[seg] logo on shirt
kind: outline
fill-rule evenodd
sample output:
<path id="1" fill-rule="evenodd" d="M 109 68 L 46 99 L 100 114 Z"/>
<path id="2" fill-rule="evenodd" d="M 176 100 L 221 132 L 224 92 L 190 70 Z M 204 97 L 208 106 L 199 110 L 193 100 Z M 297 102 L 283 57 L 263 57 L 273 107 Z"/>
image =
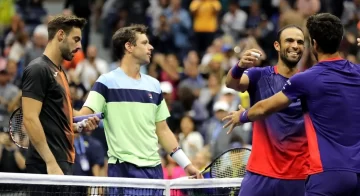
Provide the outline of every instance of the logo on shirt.
<path id="1" fill-rule="evenodd" d="M 153 99 L 153 97 L 151 93 L 148 93 L 149 98 L 152 99 Z"/>
<path id="2" fill-rule="evenodd" d="M 54 72 L 54 75 L 52 76 L 57 77 L 58 72 Z"/>

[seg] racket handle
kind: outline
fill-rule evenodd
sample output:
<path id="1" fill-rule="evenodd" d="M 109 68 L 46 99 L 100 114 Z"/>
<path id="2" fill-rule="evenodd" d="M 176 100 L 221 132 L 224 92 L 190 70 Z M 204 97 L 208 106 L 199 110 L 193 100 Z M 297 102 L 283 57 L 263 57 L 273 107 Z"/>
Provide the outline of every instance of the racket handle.
<path id="1" fill-rule="evenodd" d="M 100 119 L 103 119 L 105 117 L 104 113 L 97 113 L 95 114 L 86 115 L 82 116 L 78 116 L 73 118 L 74 123 L 80 122 L 84 120 L 85 119 L 89 119 L 87 118 L 96 116 Z"/>

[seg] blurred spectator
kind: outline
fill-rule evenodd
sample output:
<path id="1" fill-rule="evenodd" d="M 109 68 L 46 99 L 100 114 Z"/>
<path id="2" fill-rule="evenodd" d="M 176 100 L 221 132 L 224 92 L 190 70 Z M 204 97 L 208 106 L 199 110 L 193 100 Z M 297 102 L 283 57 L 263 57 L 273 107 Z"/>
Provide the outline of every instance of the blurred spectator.
<path id="1" fill-rule="evenodd" d="M 73 58 L 72 61 L 70 61 L 64 60 L 63 62 L 63 66 L 66 70 L 75 69 L 78 64 L 85 59 L 85 56 L 83 50 L 81 50 L 83 49 L 79 50 L 75 53 Z"/>
<path id="2" fill-rule="evenodd" d="M 23 70 L 21 68 L 19 71 L 19 67 L 18 65 L 15 61 L 11 60 L 8 60 L 6 69 L 8 73 L 9 81 L 10 83 L 15 85 L 19 88 L 21 88 L 21 74 Z"/>
<path id="3" fill-rule="evenodd" d="M 203 148 L 204 144 L 204 140 L 201 134 L 197 131 L 196 130 L 195 124 L 191 117 L 187 116 L 184 116 L 181 120 L 180 126 L 181 132 L 179 135 L 179 143 L 182 148 L 184 152 L 189 158 L 189 159 L 193 159 L 198 151 L 199 151 Z"/>
<path id="4" fill-rule="evenodd" d="M 195 43 L 198 53 L 202 56 L 210 44 L 214 39 L 219 26 L 218 21 L 218 17 L 221 10 L 221 3 L 217 0 L 193 0 L 190 5 L 190 10 L 193 16 L 194 22 L 193 26 L 193 30 L 195 34 Z"/>
<path id="5" fill-rule="evenodd" d="M 236 1 L 232 1 L 229 6 L 229 11 L 225 13 L 224 17 L 223 15 L 222 23 L 221 27 L 224 33 L 232 36 L 234 38 L 233 39 L 237 40 L 242 37 L 245 36 L 246 30 L 247 13 L 239 8 L 239 6 L 237 2 Z"/>
<path id="6" fill-rule="evenodd" d="M 228 128 L 224 129 L 223 126 L 226 124 L 221 120 L 231 111 L 229 104 L 225 101 L 217 101 L 214 105 L 213 110 L 215 114 L 213 118 L 209 119 L 205 124 L 205 128 L 204 133 L 205 131 L 206 144 L 209 145 L 212 156 L 212 160 L 213 159 L 218 156 L 223 152 L 230 148 L 230 137 L 233 135 L 238 135 L 240 138 L 245 137 L 247 140 L 249 132 L 242 131 L 242 126 L 235 127 L 231 135 L 227 135 Z M 240 141 L 240 147 L 244 145 L 244 141 Z"/>
<path id="7" fill-rule="evenodd" d="M 29 40 L 29 35 L 25 32 L 22 31 L 22 32 L 17 33 L 15 36 L 15 41 L 13 45 L 12 45 L 10 49 L 8 58 L 13 61 L 17 63 L 19 63 L 25 55 L 25 51 L 26 51 L 31 47 L 31 43 Z"/>
<path id="8" fill-rule="evenodd" d="M 86 134 L 75 134 L 75 139 L 74 144 L 76 153 L 74 167 L 74 175 L 89 176 L 102 176 L 101 169 L 104 165 L 104 160 L 105 156 L 104 152 L 103 147 L 100 142 L 91 136 Z"/>
<path id="9" fill-rule="evenodd" d="M 192 161 L 195 167 L 202 171 L 211 163 L 211 154 L 209 148 L 206 146 L 199 151 L 197 153 Z"/>
<path id="10" fill-rule="evenodd" d="M 40 25 L 47 15 L 47 11 L 43 6 L 43 0 L 28 0 L 28 2 L 20 11 L 22 15 L 27 28 L 27 31 L 31 36 L 36 26 Z"/>
<path id="11" fill-rule="evenodd" d="M 13 0 L 1 0 L 0 3 L 0 53 L 3 48 L 4 47 L 2 42 L 3 42 L 1 34 L 2 35 L 3 35 L 6 28 L 7 27 L 11 25 L 13 16 L 15 15 L 16 9 L 15 11 L 15 6 L 13 2 Z"/>
<path id="12" fill-rule="evenodd" d="M 173 120 L 174 126 L 178 128 L 180 127 L 180 120 L 186 115 L 191 117 L 195 122 L 197 126 L 201 127 L 202 123 L 208 118 L 208 114 L 205 108 L 204 107 L 197 99 L 190 88 L 186 87 L 183 87 L 178 89 L 178 96 L 179 96 L 178 100 L 173 103 L 170 113 Z M 176 131 L 178 129 L 176 129 L 172 131 Z"/>
<path id="13" fill-rule="evenodd" d="M 14 142 L 12 141 L 8 132 L 0 132 L 0 172 L 24 173 L 26 168 L 25 162 L 25 158 L 26 150 L 23 149 L 16 146 Z"/>
<path id="14" fill-rule="evenodd" d="M 152 35 L 153 33 L 152 42 L 152 43 L 156 52 L 162 53 L 165 54 L 174 53 L 178 52 L 174 44 L 174 36 L 169 22 L 164 14 L 161 14 L 158 18 L 158 20 L 156 20 L 159 24 L 157 27 L 153 28 Z"/>
<path id="15" fill-rule="evenodd" d="M 10 76 L 7 69 L 4 69 L 0 71 L 0 129 L 3 129 L 4 127 L 8 127 L 8 123 L 10 118 L 11 113 L 8 110 L 9 103 L 18 95 L 19 91 L 19 90 L 14 84 L 10 83 Z"/>
<path id="16" fill-rule="evenodd" d="M 224 84 L 221 89 L 221 93 L 218 100 L 215 101 L 222 100 L 228 103 L 230 108 L 229 107 L 229 111 L 233 111 L 238 110 L 238 106 L 240 103 L 240 98 L 237 92 L 234 90 L 230 88 L 227 88 Z"/>
<path id="17" fill-rule="evenodd" d="M 148 8 L 146 12 L 146 14 L 150 21 L 150 25 L 151 29 L 157 29 L 161 26 L 162 26 L 160 21 L 158 20 L 168 6 L 169 4 L 169 0 L 152 0 L 150 1 L 150 5 Z M 155 48 L 156 50 L 156 47 Z"/>
<path id="18" fill-rule="evenodd" d="M 76 15 L 78 17 L 84 18 L 88 21 L 82 30 L 82 37 L 81 41 L 84 52 L 85 54 L 86 52 L 86 50 L 90 42 L 90 34 L 91 22 L 90 18 L 92 13 L 92 5 L 94 4 L 94 0 L 65 0 L 64 9 L 69 9 L 71 6 L 72 8 L 72 13 Z M 64 11 L 67 12 L 66 10 Z"/>
<path id="19" fill-rule="evenodd" d="M 163 171 L 164 175 L 164 179 L 174 179 L 186 176 L 187 175 L 184 170 L 184 169 L 179 166 L 170 156 L 169 154 L 166 154 L 164 158 Z"/>
<path id="20" fill-rule="evenodd" d="M 31 47 L 27 48 L 25 52 L 24 59 L 24 66 L 27 66 L 30 62 L 36 58 L 41 56 L 43 53 L 48 41 L 48 34 L 47 27 L 44 25 L 39 25 L 35 28 L 32 39 L 32 43 Z"/>
<path id="21" fill-rule="evenodd" d="M 72 74 L 74 74 L 74 79 L 78 79 L 80 83 L 82 83 L 88 92 L 90 90 L 93 84 L 98 78 L 101 75 L 107 73 L 109 68 L 107 62 L 103 59 L 99 58 L 97 55 L 97 49 L 94 45 L 90 45 L 87 50 L 87 54 L 85 59 L 79 62 L 74 71 Z"/>
<path id="22" fill-rule="evenodd" d="M 4 47 L 11 47 L 16 40 L 16 36 L 18 33 L 25 32 L 25 24 L 21 17 L 17 14 L 12 17 L 11 24 L 8 28 L 5 29 L 4 36 Z"/>
<path id="23" fill-rule="evenodd" d="M 162 82 L 161 81 L 160 85 L 163 96 L 164 99 L 169 109 L 170 110 L 171 110 L 171 106 L 173 102 L 173 97 L 172 95 L 173 91 L 173 87 L 171 83 L 166 81 Z"/>
<path id="24" fill-rule="evenodd" d="M 194 56 L 188 55 L 188 57 L 184 62 L 184 78 L 179 84 L 179 88 L 186 87 L 191 88 L 195 96 L 198 97 L 200 92 L 201 88 L 205 87 L 206 84 L 204 79 L 200 73 L 199 70 L 199 61 L 197 56 Z"/>
<path id="25" fill-rule="evenodd" d="M 215 101 L 215 100 L 219 99 L 221 87 L 221 79 L 223 78 L 218 77 L 218 75 L 214 73 L 211 73 L 209 76 L 207 83 L 207 87 L 201 89 L 200 94 L 198 99 L 200 103 L 201 104 L 202 104 L 204 108 L 206 108 L 209 114 L 209 118 L 213 116 L 213 105 Z"/>
<path id="26" fill-rule="evenodd" d="M 191 26 L 192 22 L 189 14 L 187 10 L 181 8 L 181 0 L 170 0 L 170 4 L 168 8 L 163 12 L 166 17 L 170 26 L 172 35 L 173 35 L 173 42 L 178 56 L 181 60 L 186 54 L 190 47 L 190 40 L 189 40 L 191 33 Z"/>

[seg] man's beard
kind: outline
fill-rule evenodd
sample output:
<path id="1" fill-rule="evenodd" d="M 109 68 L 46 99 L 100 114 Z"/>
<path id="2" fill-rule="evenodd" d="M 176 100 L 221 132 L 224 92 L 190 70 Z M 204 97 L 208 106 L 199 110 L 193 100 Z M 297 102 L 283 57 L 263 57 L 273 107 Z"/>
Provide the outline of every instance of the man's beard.
<path id="1" fill-rule="evenodd" d="M 288 59 L 287 59 L 286 55 L 286 51 L 285 54 L 280 54 L 280 57 L 281 59 L 288 68 L 295 68 L 300 60 L 301 58 L 301 57 L 297 60 L 296 61 L 292 61 Z"/>
<path id="2" fill-rule="evenodd" d="M 60 47 L 60 49 L 61 55 L 64 60 L 71 61 L 73 58 L 72 53 L 69 47 L 68 47 L 66 42 L 64 41 Z"/>

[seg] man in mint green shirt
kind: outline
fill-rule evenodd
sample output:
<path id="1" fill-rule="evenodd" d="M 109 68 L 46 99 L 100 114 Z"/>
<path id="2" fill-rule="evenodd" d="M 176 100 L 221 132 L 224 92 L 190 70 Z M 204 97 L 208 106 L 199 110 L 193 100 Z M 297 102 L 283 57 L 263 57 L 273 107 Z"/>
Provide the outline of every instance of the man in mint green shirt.
<path id="1" fill-rule="evenodd" d="M 170 115 L 164 99 L 163 99 L 159 81 L 147 75 L 140 73 L 140 65 L 142 65 L 150 63 L 151 53 L 153 49 L 146 35 L 147 28 L 142 25 L 132 25 L 132 26 L 121 28 L 115 33 L 112 39 L 114 51 L 121 63 L 118 68 L 106 74 L 101 75 L 94 85 L 83 107 L 80 112 L 83 115 L 101 112 L 105 113 L 104 125 L 105 133 L 108 146 L 108 177 L 115 177 L 142 178 L 162 179 L 163 175 L 160 158 L 158 151 L 158 142 L 165 149 L 180 166 L 184 168 L 189 175 L 194 175 L 198 178 L 202 178 L 200 172 L 192 165 L 190 161 L 180 148 L 176 139 L 172 132 L 167 125 L 166 120 Z M 112 189 L 110 194 L 140 194 L 141 190 Z M 155 192 L 150 195 L 162 195 L 161 191 Z"/>

